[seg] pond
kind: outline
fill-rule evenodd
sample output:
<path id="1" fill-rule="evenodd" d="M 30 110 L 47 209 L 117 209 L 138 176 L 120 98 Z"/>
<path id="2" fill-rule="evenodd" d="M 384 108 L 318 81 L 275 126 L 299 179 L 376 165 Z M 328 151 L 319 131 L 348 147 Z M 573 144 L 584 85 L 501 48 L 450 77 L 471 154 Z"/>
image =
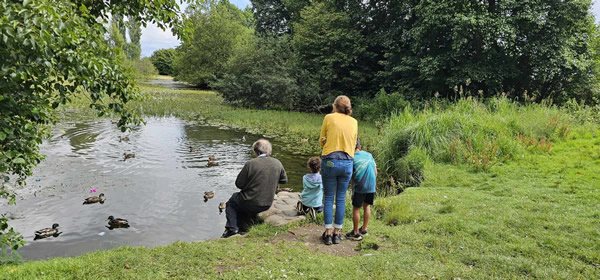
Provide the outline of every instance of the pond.
<path id="1" fill-rule="evenodd" d="M 225 215 L 219 213 L 218 204 L 227 200 L 237 189 L 234 184 L 236 176 L 246 161 L 251 159 L 251 145 L 259 136 L 246 134 L 246 141 L 242 142 L 243 131 L 200 125 L 174 118 L 148 118 L 147 124 L 124 134 L 108 119 L 77 122 L 66 122 L 58 124 L 54 129 L 53 136 L 42 144 L 41 151 L 48 157 L 34 171 L 34 175 L 28 179 L 26 187 L 17 190 L 17 206 L 0 205 L 0 213 L 8 212 L 9 224 L 23 235 L 28 244 L 18 251 L 26 259 L 32 260 L 63 256 L 76 256 L 87 252 L 113 248 L 124 245 L 149 247 L 168 244 L 177 241 L 193 241 L 219 238 L 224 229 Z M 280 149 L 280 143 L 273 141 L 273 155 L 283 163 L 291 183 L 285 186 L 301 190 L 302 175 L 307 172 L 305 165 L 308 156 L 293 155 Z M 58 222 L 63 233 L 59 237 L 33 241 L 35 230 L 50 226 Z M 129 220 L 131 227 L 108 230 L 106 219 L 111 215 Z M 104 193 L 107 200 L 102 204 L 83 205 L 84 198 Z M 220 165 L 208 167 L 207 163 L 209 155 L 214 155 Z M 215 191 L 215 197 L 205 202 L 202 197 L 205 191 Z M 123 153 L 135 153 L 135 158 L 123 160 Z M 120 141 L 119 136 L 128 136 L 129 140 Z"/>

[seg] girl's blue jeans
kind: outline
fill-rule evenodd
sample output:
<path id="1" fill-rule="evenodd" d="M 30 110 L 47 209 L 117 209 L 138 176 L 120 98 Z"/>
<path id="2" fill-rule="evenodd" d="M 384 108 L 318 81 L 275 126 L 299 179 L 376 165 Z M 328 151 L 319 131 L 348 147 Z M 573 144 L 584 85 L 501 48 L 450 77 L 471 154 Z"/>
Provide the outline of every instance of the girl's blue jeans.
<path id="1" fill-rule="evenodd" d="M 353 164 L 353 160 L 327 159 L 322 159 L 321 172 L 323 184 L 324 200 L 324 218 L 325 228 L 328 229 L 334 227 L 341 230 L 345 213 L 345 197 L 349 182 L 352 176 Z M 335 199 L 336 208 L 335 215 L 335 220 L 332 226 L 333 210 L 334 197 Z"/>

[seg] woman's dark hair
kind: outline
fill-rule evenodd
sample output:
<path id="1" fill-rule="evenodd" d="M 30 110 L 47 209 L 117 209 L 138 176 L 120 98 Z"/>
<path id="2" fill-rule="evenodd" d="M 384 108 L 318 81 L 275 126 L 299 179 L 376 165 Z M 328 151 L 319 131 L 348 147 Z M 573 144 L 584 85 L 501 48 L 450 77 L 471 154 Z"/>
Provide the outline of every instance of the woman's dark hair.
<path id="1" fill-rule="evenodd" d="M 352 108 L 350 99 L 347 96 L 343 95 L 339 95 L 335 100 L 333 106 L 334 104 L 335 110 L 336 112 L 348 115 L 352 115 Z"/>
<path id="2" fill-rule="evenodd" d="M 321 164 L 321 159 L 318 157 L 312 157 L 308 160 L 307 164 L 308 168 L 313 172 L 311 173 L 315 173 L 319 172 Z"/>

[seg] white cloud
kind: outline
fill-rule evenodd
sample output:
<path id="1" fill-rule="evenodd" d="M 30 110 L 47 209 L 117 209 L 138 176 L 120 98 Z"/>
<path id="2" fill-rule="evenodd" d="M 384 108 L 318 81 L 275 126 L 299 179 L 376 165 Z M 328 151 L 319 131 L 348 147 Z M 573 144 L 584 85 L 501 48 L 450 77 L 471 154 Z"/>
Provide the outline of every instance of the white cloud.
<path id="1" fill-rule="evenodd" d="M 148 24 L 142 31 L 142 35 L 140 40 L 142 49 L 142 56 L 149 56 L 155 51 L 159 49 L 173 48 L 179 45 L 180 43 L 176 36 L 173 35 L 170 29 L 163 30 L 158 27 L 154 24 Z"/>

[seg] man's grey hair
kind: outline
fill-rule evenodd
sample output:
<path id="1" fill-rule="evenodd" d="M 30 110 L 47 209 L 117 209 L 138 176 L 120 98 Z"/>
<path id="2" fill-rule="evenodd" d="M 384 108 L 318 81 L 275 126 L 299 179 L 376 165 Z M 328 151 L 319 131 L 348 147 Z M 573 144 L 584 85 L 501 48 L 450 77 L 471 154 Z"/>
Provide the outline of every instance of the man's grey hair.
<path id="1" fill-rule="evenodd" d="M 268 140 L 264 139 L 260 139 L 253 143 L 252 148 L 254 152 L 257 156 L 263 154 L 269 155 L 270 156 L 272 152 L 272 146 L 270 142 Z"/>

